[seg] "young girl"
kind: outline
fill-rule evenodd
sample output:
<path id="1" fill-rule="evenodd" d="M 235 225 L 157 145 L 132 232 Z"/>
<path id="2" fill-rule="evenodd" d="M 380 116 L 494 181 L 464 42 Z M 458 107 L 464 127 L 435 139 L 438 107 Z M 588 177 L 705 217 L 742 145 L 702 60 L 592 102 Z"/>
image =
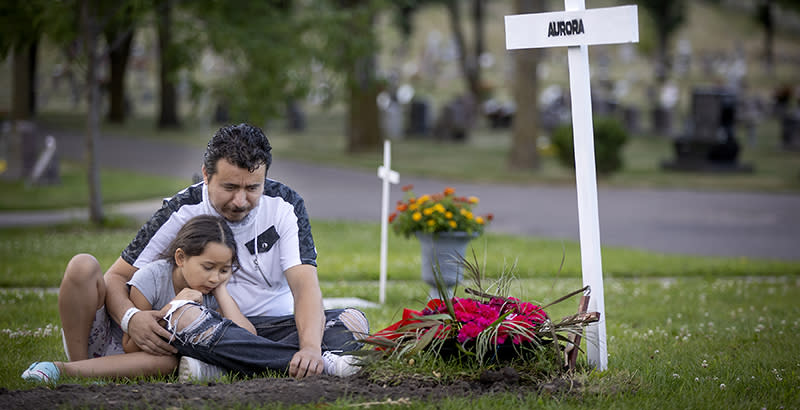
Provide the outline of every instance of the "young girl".
<path id="1" fill-rule="evenodd" d="M 242 314 L 226 289 L 226 285 L 238 263 L 234 238 L 231 229 L 223 219 L 207 215 L 193 217 L 181 228 L 161 259 L 148 264 L 137 272 L 128 283 L 132 300 L 137 308 L 143 310 L 159 310 L 160 317 L 167 317 L 188 301 L 199 303 L 211 309 L 216 310 L 239 326 L 255 335 L 255 328 Z M 153 355 L 140 351 L 139 347 L 100 309 L 97 316 L 106 315 L 95 322 L 90 335 L 90 342 L 100 334 L 110 332 L 107 345 L 94 354 L 100 357 L 68 362 L 35 362 L 21 375 L 25 380 L 55 383 L 61 375 L 88 377 L 130 377 L 169 374 L 178 366 L 178 358 L 173 355 Z M 110 329 L 104 329 L 104 323 L 110 323 Z"/>

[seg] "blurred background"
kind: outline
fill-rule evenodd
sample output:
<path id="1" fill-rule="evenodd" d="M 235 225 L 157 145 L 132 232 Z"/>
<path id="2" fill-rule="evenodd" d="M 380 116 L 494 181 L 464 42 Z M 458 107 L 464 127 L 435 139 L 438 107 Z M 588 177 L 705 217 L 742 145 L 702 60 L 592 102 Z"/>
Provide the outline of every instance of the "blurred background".
<path id="1" fill-rule="evenodd" d="M 567 56 L 566 49 L 505 51 L 503 15 L 563 10 L 564 3 L 552 0 L 267 0 L 263 1 L 3 0 L 0 4 L 0 120 L 3 124 L 0 142 L 0 177 L 46 184 L 53 168 L 45 134 L 79 133 L 86 153 L 73 164 L 89 173 L 88 184 L 97 183 L 97 142 L 109 135 L 167 140 L 202 146 L 220 124 L 245 121 L 264 127 L 281 158 L 373 170 L 381 157 L 383 139 L 396 140 L 394 166 L 403 173 L 478 181 L 573 184 Z M 640 43 L 589 47 L 597 159 L 602 185 L 797 192 L 800 188 L 800 40 L 800 2 L 794 0 L 620 1 L 587 1 L 587 8 L 638 4 Z M 89 189 L 89 207 L 101 207 L 98 189 Z"/>

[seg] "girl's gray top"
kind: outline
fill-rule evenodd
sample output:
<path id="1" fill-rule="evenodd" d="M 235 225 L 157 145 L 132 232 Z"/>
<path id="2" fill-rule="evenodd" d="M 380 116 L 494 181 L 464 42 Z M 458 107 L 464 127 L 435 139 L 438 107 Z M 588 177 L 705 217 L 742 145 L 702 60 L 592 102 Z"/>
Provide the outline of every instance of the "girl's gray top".
<path id="1" fill-rule="evenodd" d="M 162 308 L 175 298 L 176 295 L 172 277 L 173 265 L 168 259 L 161 259 L 152 262 L 137 271 L 127 284 L 136 287 L 145 297 L 150 303 L 153 310 L 158 310 Z M 212 294 L 203 295 L 203 305 L 213 310 L 219 310 L 219 305 Z"/>

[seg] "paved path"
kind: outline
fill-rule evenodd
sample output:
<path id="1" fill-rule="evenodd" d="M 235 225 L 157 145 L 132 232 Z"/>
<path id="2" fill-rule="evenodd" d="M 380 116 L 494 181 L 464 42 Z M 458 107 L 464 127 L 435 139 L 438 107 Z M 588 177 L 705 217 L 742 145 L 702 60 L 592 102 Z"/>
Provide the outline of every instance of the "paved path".
<path id="1" fill-rule="evenodd" d="M 600 188 L 599 195 L 601 241 L 604 246 L 621 246 L 672 253 L 794 260 L 800 260 L 800 194 L 771 194 L 703 192 L 676 190 L 641 190 Z M 450 181 L 410 178 L 401 175 L 401 185 L 414 184 L 416 193 L 439 192 L 445 185 L 454 186 L 459 194 L 480 196 L 478 211 L 495 213 L 495 220 L 490 227 L 491 231 L 540 237 L 578 240 L 578 228 L 576 192 L 574 187 L 523 186 L 456 183 Z M 278 151 L 269 173 L 270 177 L 284 182 L 296 189 L 305 199 L 310 216 L 315 219 L 337 220 L 380 221 L 380 182 L 374 173 L 305 164 L 281 159 Z M 163 142 L 106 137 L 97 145 L 102 153 L 101 166 L 127 169 L 149 173 L 187 178 L 199 172 L 203 149 Z M 86 218 L 86 210 L 72 210 L 55 213 L 0 213 L 0 226 L 54 222 L 68 218 Z M 124 212 L 144 221 L 158 205 L 158 199 L 112 207 L 110 211 Z M 82 140 L 77 136 L 56 135 L 62 158 L 78 159 L 82 157 Z M 403 197 L 399 186 L 393 186 L 391 204 Z M 395 164 L 403 158 L 393 158 Z"/>

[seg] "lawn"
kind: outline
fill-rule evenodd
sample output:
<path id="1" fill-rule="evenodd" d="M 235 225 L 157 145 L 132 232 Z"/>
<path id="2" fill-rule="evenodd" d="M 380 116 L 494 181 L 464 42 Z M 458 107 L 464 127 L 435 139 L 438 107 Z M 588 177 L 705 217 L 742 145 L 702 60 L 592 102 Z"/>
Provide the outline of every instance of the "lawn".
<path id="1" fill-rule="evenodd" d="M 23 181 L 11 181 L 0 179 L 0 191 L 4 193 L 0 198 L 0 211 L 36 210 L 87 207 L 89 195 L 85 165 L 63 160 L 60 165 L 60 183 L 49 185 L 31 185 Z M 186 187 L 191 181 L 172 178 L 132 173 L 119 170 L 105 169 L 100 172 L 101 191 L 104 204 L 108 204 L 163 197 Z"/>
<path id="2" fill-rule="evenodd" d="M 722 259 L 660 254 L 604 247 L 606 319 L 608 336 L 609 368 L 606 372 L 581 372 L 573 377 L 583 385 L 580 393 L 553 397 L 533 393 L 523 398 L 500 395 L 471 402 L 455 399 L 440 404 L 445 408 L 492 408 L 505 401 L 518 407 L 623 408 L 685 408 L 792 408 L 800 404 L 800 348 L 793 340 L 800 332 L 800 308 L 795 301 L 800 297 L 800 263 L 780 263 L 743 259 Z M 0 229 L 0 279 L 0 350 L 11 353 L 0 366 L 0 388 L 30 389 L 18 376 L 32 360 L 63 359 L 55 294 L 46 288 L 57 286 L 61 269 L 71 253 L 86 251 L 94 253 L 106 267 L 135 233 L 136 225 L 120 223 L 113 227 L 95 228 L 73 225 L 52 228 Z M 487 276 L 494 277 L 516 265 L 512 295 L 545 303 L 580 287 L 579 249 L 576 243 L 488 234 L 473 242 L 478 260 L 485 264 Z M 377 302 L 378 226 L 374 224 L 346 224 L 312 220 L 320 256 L 320 277 L 325 297 L 354 296 Z M 387 299 L 383 307 L 364 309 L 375 331 L 395 321 L 404 307 L 421 308 L 428 288 L 418 279 L 419 271 L 418 244 L 393 237 L 389 257 Z M 578 301 L 567 301 L 555 306 L 549 313 L 557 318 L 573 312 Z M 558 272 L 563 250 L 566 261 L 563 271 Z M 413 407 L 422 408 L 427 404 L 417 402 Z"/>

